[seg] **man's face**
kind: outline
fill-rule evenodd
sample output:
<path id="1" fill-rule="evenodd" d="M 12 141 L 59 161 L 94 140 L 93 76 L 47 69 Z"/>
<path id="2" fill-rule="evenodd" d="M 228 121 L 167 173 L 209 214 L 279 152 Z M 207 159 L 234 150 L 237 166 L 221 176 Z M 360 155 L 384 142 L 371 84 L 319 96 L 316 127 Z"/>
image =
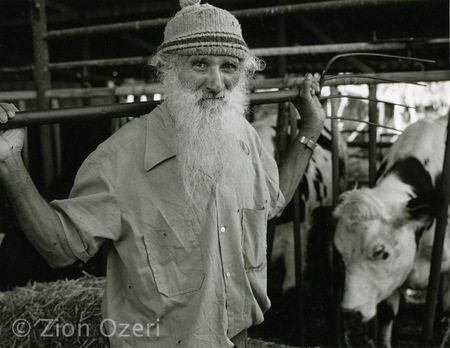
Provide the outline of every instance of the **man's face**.
<path id="1" fill-rule="evenodd" d="M 202 90 L 202 101 L 207 103 L 209 99 L 223 98 L 223 92 L 227 91 L 231 91 L 236 87 L 243 72 L 242 71 L 239 59 L 231 56 L 201 55 L 197 56 L 190 56 L 184 63 L 181 69 L 179 76 L 180 81 L 191 88 L 195 91 Z"/>
<path id="2" fill-rule="evenodd" d="M 175 128 L 174 144 L 180 166 L 182 178 L 187 192 L 193 203 L 200 211 L 206 207 L 212 186 L 220 183 L 235 188 L 235 184 L 242 172 L 236 164 L 241 162 L 240 156 L 245 156 L 239 144 L 240 135 L 246 127 L 245 115 L 248 103 L 248 96 L 247 87 L 248 78 L 238 58 L 226 56 L 203 55 L 199 56 L 182 57 L 176 61 L 179 69 L 170 71 L 162 82 L 166 91 L 165 101 L 168 106 Z"/>

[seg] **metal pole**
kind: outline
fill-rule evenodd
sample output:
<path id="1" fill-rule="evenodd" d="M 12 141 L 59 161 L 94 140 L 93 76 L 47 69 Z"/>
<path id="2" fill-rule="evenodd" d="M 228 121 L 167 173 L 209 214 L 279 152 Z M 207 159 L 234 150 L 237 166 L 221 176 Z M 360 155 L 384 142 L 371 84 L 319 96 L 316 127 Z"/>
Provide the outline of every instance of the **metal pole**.
<path id="1" fill-rule="evenodd" d="M 299 4 L 289 5 L 284 5 L 269 7 L 231 11 L 237 18 L 248 18 L 264 16 L 272 16 L 299 13 L 308 13 L 320 11 L 342 10 L 372 7 L 378 6 L 424 3 L 429 4 L 443 2 L 445 0 L 352 0 L 338 0 L 334 1 L 325 1 Z M 71 36 L 87 35 L 135 30 L 164 26 L 168 22 L 169 18 L 159 18 L 147 20 L 101 25 L 50 31 L 45 35 L 47 39 L 59 38 Z"/>
<path id="2" fill-rule="evenodd" d="M 301 236 L 302 234 L 301 226 L 300 207 L 301 196 L 300 195 L 300 187 L 297 187 L 292 200 L 294 207 L 293 232 L 295 272 L 295 288 L 297 301 L 296 305 L 298 322 L 297 327 L 300 333 L 300 338 L 299 342 L 300 346 L 304 346 L 304 311 L 303 290 L 304 286 L 303 277 L 302 242 Z M 297 111 L 293 105 L 294 104 L 289 104 L 289 118 L 291 130 L 291 142 L 294 141 L 297 134 Z M 307 233 L 304 230 L 303 233 Z"/>
<path id="3" fill-rule="evenodd" d="M 374 188 L 376 177 L 376 159 L 377 161 L 376 155 L 377 131 L 377 127 L 369 124 L 369 186 Z M 373 123 L 378 124 L 378 114 L 377 103 L 369 100 L 369 108 L 368 112 L 369 116 L 369 121 Z M 369 99 L 376 99 L 376 85 L 369 85 Z"/>
<path id="4" fill-rule="evenodd" d="M 407 82 L 418 81 L 426 82 L 433 81 L 450 81 L 450 71 L 446 70 L 440 70 L 438 71 L 425 71 L 392 73 L 370 74 L 358 74 L 358 77 L 355 76 L 325 81 L 327 86 L 344 85 L 350 84 L 387 83 L 383 78 L 389 78 L 398 82 L 409 83 Z M 153 84 L 146 84 L 135 86 L 119 86 L 112 89 L 107 87 L 93 88 L 52 89 L 46 92 L 47 98 L 65 98 L 92 97 L 96 96 L 101 97 L 113 95 L 120 96 L 132 94 L 138 94 L 143 95 L 147 94 L 162 93 L 164 92 L 160 84 L 155 83 Z M 280 78 L 271 78 L 257 81 L 252 88 L 259 89 L 279 88 L 285 85 L 289 86 L 293 85 L 294 81 L 301 81 L 303 78 L 290 78 L 286 81 Z M 0 100 L 4 101 L 25 100 L 29 100 L 36 99 L 36 91 L 26 90 L 22 91 L 0 91 Z M 375 77 L 380 80 L 373 80 L 368 77 Z"/>
<path id="5" fill-rule="evenodd" d="M 330 252 L 329 256 L 332 270 L 331 275 L 332 279 L 331 281 L 332 287 L 331 291 L 334 302 L 335 324 L 334 331 L 336 335 L 336 346 L 341 348 L 341 338 L 342 334 L 341 321 L 341 314 L 340 305 L 341 297 L 339 279 L 340 266 L 338 262 L 338 255 L 337 251 L 334 247 L 333 237 L 331 234 L 329 237 Z M 337 129 L 336 124 L 337 120 L 331 120 L 332 132 L 332 178 L 333 182 L 332 193 L 332 201 L 333 205 L 337 204 L 339 192 L 338 191 L 339 173 L 338 154 Z M 329 100 L 329 106 L 331 109 L 331 115 L 337 115 L 338 106 L 337 104 L 337 100 Z M 331 88 L 331 94 L 336 95 L 338 94 L 337 87 L 333 86 Z"/>
<path id="6" fill-rule="evenodd" d="M 355 75 L 353 74 L 331 76 L 324 81 L 326 86 L 335 86 L 357 84 L 355 85 L 364 84 L 387 83 L 394 83 L 398 82 L 409 83 L 419 81 L 425 82 L 436 81 L 450 81 L 450 70 L 438 70 L 436 71 L 416 71 L 404 72 L 382 73 L 363 73 Z M 271 88 L 280 86 L 284 83 L 282 79 L 276 78 L 269 78 L 264 80 L 258 81 L 257 88 L 261 89 L 266 88 Z M 287 85 L 292 85 L 297 78 L 291 78 L 287 81 Z"/>
<path id="7" fill-rule="evenodd" d="M 440 274 L 444 240 L 446 236 L 446 231 L 448 219 L 448 212 L 450 197 L 450 122 L 447 123 L 447 133 L 446 146 L 443 166 L 442 179 L 440 184 L 436 191 L 438 195 L 439 203 L 438 208 L 435 233 L 431 259 L 431 264 L 429 280 L 427 292 L 425 312 L 422 329 L 422 338 L 427 344 L 431 341 L 433 333 L 435 315 L 439 289 Z"/>
<path id="8" fill-rule="evenodd" d="M 402 42 L 392 42 L 386 43 L 364 42 L 336 44 L 310 45 L 286 47 L 261 48 L 251 49 L 252 54 L 260 57 L 313 54 L 341 53 L 362 51 L 369 52 L 391 50 L 401 50 L 416 45 L 425 45 L 429 46 L 440 45 L 449 45 L 450 39 L 446 38 L 440 39 L 418 40 L 406 43 Z M 53 63 L 49 63 L 49 70 L 60 70 L 76 68 L 86 66 L 96 67 L 128 65 L 138 65 L 147 63 L 148 57 L 134 57 L 103 59 L 98 59 L 78 61 L 73 61 Z M 0 72 L 7 73 L 11 73 L 31 70 L 35 67 L 29 65 L 18 67 L 6 67 L 0 68 Z"/>
<path id="9" fill-rule="evenodd" d="M 18 128 L 39 125 L 45 125 L 59 123 L 69 121 L 108 119 L 122 117 L 137 117 L 145 114 L 149 112 L 161 102 L 158 101 L 149 101 L 149 102 L 117 104 L 93 106 L 45 110 L 26 112 L 18 112 L 15 118 L 11 119 L 7 124 L 1 124 L 0 129 L 5 129 Z M 299 97 L 299 88 L 292 89 L 272 92 L 265 92 L 253 93 L 249 95 L 250 101 L 253 104 L 279 103 L 289 101 L 293 101 Z"/>

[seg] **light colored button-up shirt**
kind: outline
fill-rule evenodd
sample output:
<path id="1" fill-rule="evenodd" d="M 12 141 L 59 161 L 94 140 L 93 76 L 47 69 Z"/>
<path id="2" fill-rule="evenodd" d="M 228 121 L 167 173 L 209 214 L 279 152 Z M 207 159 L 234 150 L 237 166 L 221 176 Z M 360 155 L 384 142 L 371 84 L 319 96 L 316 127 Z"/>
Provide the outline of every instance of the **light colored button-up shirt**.
<path id="1" fill-rule="evenodd" d="M 51 203 L 61 219 L 70 247 L 79 259 L 86 261 L 94 255 L 103 244 L 107 244 L 107 281 L 102 307 L 104 320 L 101 324 L 102 333 L 110 337 L 111 347 L 233 347 L 233 339 L 253 325 L 260 323 L 270 304 L 266 291 L 266 221 L 278 212 L 285 202 L 279 189 L 277 166 L 252 127 L 248 123 L 241 141 L 241 148 L 246 154 L 244 163 L 237 163 L 243 170 L 241 180 L 235 190 L 227 190 L 219 185 L 212 190 L 204 217 L 199 216 L 192 210 L 187 210 L 187 198 L 180 179 L 179 165 L 173 145 L 174 128 L 168 116 L 168 110 L 164 103 L 151 113 L 134 120 L 119 130 L 86 159 L 79 171 L 69 198 Z"/>

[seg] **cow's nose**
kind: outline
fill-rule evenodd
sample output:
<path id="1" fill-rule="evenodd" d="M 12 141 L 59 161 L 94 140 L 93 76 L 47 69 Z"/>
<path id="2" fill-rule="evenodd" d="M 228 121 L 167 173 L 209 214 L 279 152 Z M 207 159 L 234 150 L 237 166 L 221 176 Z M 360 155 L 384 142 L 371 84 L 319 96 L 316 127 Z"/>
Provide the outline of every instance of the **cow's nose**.
<path id="1" fill-rule="evenodd" d="M 371 335 L 371 329 L 373 324 L 373 320 L 363 322 L 363 315 L 358 311 L 351 311 L 342 309 L 342 316 L 344 324 L 344 338 L 346 347 L 376 347 L 376 346 Z"/>
<path id="2" fill-rule="evenodd" d="M 363 317 L 363 315 L 358 311 L 342 308 L 342 314 L 344 321 L 349 323 L 350 324 L 355 324 L 360 325 L 358 324 L 362 323 Z"/>

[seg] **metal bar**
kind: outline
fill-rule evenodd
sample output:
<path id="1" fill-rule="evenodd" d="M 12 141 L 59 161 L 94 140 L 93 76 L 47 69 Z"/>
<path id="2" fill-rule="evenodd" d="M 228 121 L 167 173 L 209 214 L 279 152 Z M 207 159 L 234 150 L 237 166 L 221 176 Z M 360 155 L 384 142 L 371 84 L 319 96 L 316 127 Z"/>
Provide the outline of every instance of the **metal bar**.
<path id="1" fill-rule="evenodd" d="M 435 81 L 450 81 L 450 70 L 437 70 L 435 71 L 416 71 L 402 72 L 367 74 L 368 73 L 363 73 L 346 77 L 346 75 L 341 75 L 344 77 L 331 81 L 326 80 L 325 86 L 351 85 L 389 83 L 386 81 L 377 81 L 372 78 L 396 80 L 396 82 L 401 82 L 406 83 L 420 81 L 426 82 Z M 282 79 L 271 78 L 259 81 L 255 87 L 259 89 L 270 88 L 275 88 L 282 85 Z M 290 78 L 286 83 L 291 86 L 294 82 L 300 78 Z"/>
<path id="2" fill-rule="evenodd" d="M 301 226 L 301 218 L 300 213 L 301 209 L 300 205 L 301 201 L 300 185 L 295 190 L 292 202 L 294 207 L 293 226 L 294 255 L 295 273 L 295 287 L 296 299 L 297 301 L 295 305 L 297 310 L 297 317 L 298 319 L 297 328 L 300 333 L 300 345 L 304 347 L 304 307 L 303 294 L 304 288 L 303 273 L 302 240 L 302 233 L 307 233 L 307 231 L 302 231 Z M 297 122 L 298 111 L 291 102 L 288 106 L 289 123 L 291 132 L 290 137 L 291 142 L 294 141 L 298 131 Z"/>
<path id="3" fill-rule="evenodd" d="M 407 108 L 411 108 L 415 109 L 415 107 L 413 106 L 397 103 L 384 100 L 381 100 L 377 98 L 374 99 L 370 98 L 357 96 L 347 95 L 328 95 L 330 96 L 320 97 L 321 102 L 322 100 L 333 99 L 343 99 L 345 98 L 358 100 L 365 101 L 370 101 L 387 104 L 401 106 Z"/>
<path id="4" fill-rule="evenodd" d="M 355 77 L 359 77 L 359 74 L 349 74 L 345 74 L 337 75 L 333 75 L 326 77 L 323 79 L 324 83 L 324 85 L 327 85 L 326 81 L 330 81 L 337 80 L 343 78 Z M 404 81 L 391 79 L 375 77 L 370 77 L 370 79 L 377 80 L 381 83 L 404 83 Z M 408 82 L 408 83 L 420 86 L 424 86 L 423 84 L 419 83 L 412 82 Z"/>
<path id="5" fill-rule="evenodd" d="M 438 45 L 449 45 L 450 39 L 446 38 L 440 38 L 438 39 L 422 40 L 412 41 L 407 43 L 403 42 L 384 42 L 380 43 L 374 42 L 363 42 L 336 44 L 313 45 L 284 47 L 262 48 L 251 49 L 252 54 L 260 57 L 293 55 L 312 54 L 341 53 L 361 51 L 373 52 L 373 51 L 396 50 L 401 50 L 415 44 Z M 143 57 L 133 57 L 89 60 L 49 63 L 49 70 L 57 70 L 68 69 L 86 66 L 93 66 L 97 67 L 108 66 L 134 65 L 147 64 L 148 57 Z M 0 68 L 0 72 L 5 73 L 12 73 L 33 70 L 34 66 L 29 65 L 17 67 L 6 67 Z"/>
<path id="6" fill-rule="evenodd" d="M 308 13 L 320 11 L 340 10 L 362 8 L 391 5 L 423 3 L 430 4 L 438 2 L 443 2 L 443 0 L 345 0 L 339 0 L 335 1 L 325 1 L 301 4 L 287 5 L 230 11 L 233 14 L 238 18 L 248 18 L 266 16 L 276 16 L 297 13 Z M 86 35 L 137 30 L 163 26 L 168 22 L 169 18 L 158 18 L 153 19 L 137 21 L 75 28 L 49 31 L 45 36 L 46 39 L 52 39 L 73 36 Z"/>
<path id="7" fill-rule="evenodd" d="M 344 53 L 337 55 L 330 59 L 323 70 L 319 81 L 319 85 L 322 86 L 324 80 L 327 75 L 327 72 L 331 65 L 337 60 L 344 57 L 365 56 L 379 57 L 388 58 L 393 58 L 397 59 L 414 61 L 418 62 L 431 63 L 435 63 L 435 60 L 424 59 L 406 56 L 402 56 L 387 54 L 376 53 L 360 52 L 353 52 L 349 53 Z"/>
<path id="8" fill-rule="evenodd" d="M 377 132 L 377 127 L 371 124 L 369 126 L 369 187 L 375 187 L 376 165 L 376 154 Z M 369 122 L 376 124 L 378 124 L 378 111 L 376 102 L 370 101 L 369 104 L 368 114 L 369 116 Z M 369 85 L 369 99 L 376 99 L 376 85 Z"/>
<path id="9" fill-rule="evenodd" d="M 339 138 L 338 119 L 334 118 L 330 120 L 331 124 L 332 144 L 332 205 L 337 205 L 340 192 L 339 187 L 339 174 L 340 170 L 339 159 Z"/>
<path id="10" fill-rule="evenodd" d="M 114 66 L 135 65 L 146 64 L 148 61 L 148 57 L 127 57 L 125 58 L 99 59 L 88 60 L 72 61 L 67 62 L 49 63 L 49 70 L 62 70 L 75 68 L 82 67 L 97 67 Z"/>
<path id="11" fill-rule="evenodd" d="M 57 109 L 26 112 L 18 112 L 16 116 L 7 123 L 0 126 L 0 129 L 5 129 L 18 128 L 37 125 L 44 125 L 64 122 L 67 121 L 84 120 L 105 119 L 123 117 L 137 117 L 145 114 L 149 112 L 161 102 L 159 101 L 149 101 L 151 102 L 117 104 Z M 273 92 L 263 92 L 250 94 L 250 102 L 254 104 L 279 103 L 288 101 L 292 101 L 298 98 L 300 91 L 296 88 Z"/>
<path id="12" fill-rule="evenodd" d="M 312 45 L 282 47 L 262 48 L 250 50 L 253 54 L 260 57 L 293 55 L 310 54 L 318 54 L 335 53 L 357 51 L 371 51 L 394 50 L 401 50 L 407 47 L 406 43 L 400 42 L 379 43 L 361 42 L 356 43 L 334 44 Z"/>
<path id="13" fill-rule="evenodd" d="M 335 339 L 336 347 L 341 347 L 340 340 L 342 335 L 341 324 L 341 314 L 340 303 L 341 299 L 340 294 L 339 272 L 338 253 L 334 246 L 333 238 L 330 234 L 328 237 L 329 238 L 328 242 L 330 246 L 329 252 L 330 266 L 332 271 L 331 274 L 331 282 L 332 286 L 331 291 L 331 295 L 333 300 L 334 324 L 333 332 L 335 333 Z M 336 155 L 335 153 L 338 148 L 337 143 L 337 137 L 335 133 L 337 131 L 336 127 L 332 124 L 332 173 L 333 177 L 332 198 L 332 204 L 336 206 L 338 197 L 335 186 Z M 327 103 L 331 114 L 336 115 L 339 107 L 336 100 L 330 99 Z M 338 94 L 337 87 L 334 86 L 330 88 L 332 94 Z M 337 122 L 337 120 L 331 119 L 331 122 Z"/>
<path id="14" fill-rule="evenodd" d="M 448 218 L 448 212 L 450 197 L 450 122 L 447 123 L 447 133 L 446 146 L 443 166 L 442 179 L 440 184 L 436 191 L 438 195 L 439 202 L 437 216 L 435 233 L 431 259 L 431 264 L 429 280 L 427 291 L 426 304 L 422 329 L 422 338 L 425 342 L 429 343 L 432 339 L 437 301 L 439 288 L 440 274 L 444 240 L 446 236 L 446 230 Z"/>
<path id="15" fill-rule="evenodd" d="M 421 71 L 392 73 L 366 74 L 352 75 L 348 77 L 343 76 L 335 81 L 326 81 L 325 85 L 330 86 L 354 84 L 369 84 L 388 83 L 387 78 L 394 77 L 390 83 L 409 83 L 413 81 L 422 81 L 426 82 L 435 81 L 450 81 L 450 71 L 446 70 L 439 70 L 437 71 Z M 119 86 L 113 89 L 104 87 L 98 88 L 82 88 L 60 89 L 53 89 L 46 91 L 47 98 L 59 98 L 95 97 L 110 96 L 112 92 L 117 96 L 125 96 L 130 94 L 137 95 L 145 95 L 165 92 L 159 83 L 134 86 Z M 22 91 L 0 91 L 0 100 L 4 101 L 25 100 L 31 100 L 36 99 L 36 91 L 28 90 Z M 278 78 L 269 78 L 271 79 L 258 80 L 252 88 L 257 89 L 279 88 L 283 86 L 284 79 Z M 293 85 L 294 81 L 301 81 L 303 77 L 288 79 L 286 83 L 288 86 Z M 382 80 L 374 81 L 374 77 Z"/>

